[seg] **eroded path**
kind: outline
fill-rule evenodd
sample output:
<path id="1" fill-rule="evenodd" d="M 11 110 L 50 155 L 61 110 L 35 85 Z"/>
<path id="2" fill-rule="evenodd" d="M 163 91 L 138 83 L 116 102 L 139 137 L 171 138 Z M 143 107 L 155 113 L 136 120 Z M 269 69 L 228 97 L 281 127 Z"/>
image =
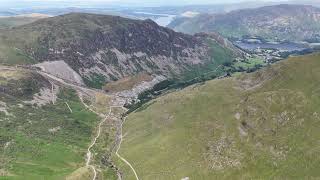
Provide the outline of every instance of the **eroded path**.
<path id="1" fill-rule="evenodd" d="M 109 111 L 108 113 L 99 124 L 98 126 L 96 135 L 89 147 L 88 146 L 87 153 L 86 166 L 92 169 L 94 175 L 92 180 L 96 180 L 97 176 L 97 171 L 94 165 L 91 164 L 91 160 L 93 157 L 91 150 L 95 145 L 99 137 L 100 137 L 102 126 L 107 120 L 109 118 L 111 118 L 113 108 L 120 108 L 124 110 L 125 111 L 127 111 L 127 109 L 122 106 L 111 106 L 109 107 Z M 123 138 L 122 129 L 124 124 L 126 120 L 126 117 L 124 117 L 122 122 L 121 118 L 118 118 L 118 122 L 121 122 L 119 127 L 117 129 L 118 132 L 116 133 L 118 137 L 115 138 L 119 139 L 119 140 L 116 151 L 115 153 L 118 158 L 130 167 L 134 174 L 137 180 L 139 180 L 139 178 L 135 170 L 131 164 L 130 165 L 129 161 L 122 157 L 118 152 L 121 146 L 121 145 Z M 84 106 L 91 111 L 100 116 L 105 116 L 102 114 L 100 114 L 95 111 L 89 106 L 84 102 L 83 97 L 81 93 L 79 93 L 79 97 Z M 122 178 L 119 172 L 118 174 L 118 179 L 121 180 Z"/>
<path id="2" fill-rule="evenodd" d="M 93 180 L 95 180 L 97 176 L 97 172 L 94 166 L 95 165 L 91 165 L 92 154 L 91 150 L 95 145 L 97 141 L 97 140 L 100 136 L 101 132 L 101 129 L 102 123 L 103 125 L 110 116 L 112 111 L 111 112 L 112 108 L 112 107 L 109 108 L 109 112 L 104 119 L 100 122 L 98 126 L 96 135 L 89 147 L 88 146 L 87 153 L 86 166 L 91 168 L 92 169 L 94 173 Z"/>
<path id="3" fill-rule="evenodd" d="M 89 146 L 87 150 L 86 159 L 86 167 L 89 167 L 93 172 L 93 176 L 92 180 L 96 180 L 97 176 L 97 171 L 94 165 L 91 165 L 91 161 L 93 157 L 91 150 L 96 144 L 97 141 L 100 136 L 101 132 L 102 126 L 107 120 L 109 118 L 110 118 L 112 111 L 112 106 L 109 107 L 109 111 L 106 115 L 99 113 L 94 110 L 84 102 L 83 96 L 82 93 L 78 92 L 78 94 L 79 98 L 82 103 L 87 109 L 100 116 L 102 119 L 98 125 L 96 135 L 92 141 L 92 142 Z"/>

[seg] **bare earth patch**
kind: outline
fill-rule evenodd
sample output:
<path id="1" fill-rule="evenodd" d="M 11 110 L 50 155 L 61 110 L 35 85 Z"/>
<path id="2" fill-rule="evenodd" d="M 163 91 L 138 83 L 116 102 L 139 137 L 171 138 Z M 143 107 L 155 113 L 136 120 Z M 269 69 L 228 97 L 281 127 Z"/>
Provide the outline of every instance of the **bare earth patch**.
<path id="1" fill-rule="evenodd" d="M 128 77 L 126 77 L 117 81 L 109 83 L 103 88 L 105 90 L 112 93 L 121 91 L 128 90 L 132 89 L 135 85 L 145 81 L 150 81 L 154 78 L 153 77 L 146 73 L 141 73 L 139 74 L 134 76 Z"/>

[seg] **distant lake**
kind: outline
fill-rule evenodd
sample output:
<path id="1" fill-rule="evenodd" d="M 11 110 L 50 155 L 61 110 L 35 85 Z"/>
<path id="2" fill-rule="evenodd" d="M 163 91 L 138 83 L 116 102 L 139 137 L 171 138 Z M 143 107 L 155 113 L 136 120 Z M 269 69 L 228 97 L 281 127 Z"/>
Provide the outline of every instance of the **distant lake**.
<path id="1" fill-rule="evenodd" d="M 300 44 L 291 42 L 285 43 L 252 43 L 238 42 L 234 42 L 235 45 L 243 49 L 249 50 L 251 51 L 259 48 L 264 49 L 276 49 L 282 51 L 301 51 L 308 48 L 308 46 L 304 44 Z"/>
<path id="2" fill-rule="evenodd" d="M 152 18 L 158 25 L 166 27 L 168 25 L 173 21 L 176 16 L 177 15 L 164 14 L 160 14 L 145 12 L 134 12 L 137 14 L 141 14 L 153 16 L 160 16 L 157 18 Z"/>

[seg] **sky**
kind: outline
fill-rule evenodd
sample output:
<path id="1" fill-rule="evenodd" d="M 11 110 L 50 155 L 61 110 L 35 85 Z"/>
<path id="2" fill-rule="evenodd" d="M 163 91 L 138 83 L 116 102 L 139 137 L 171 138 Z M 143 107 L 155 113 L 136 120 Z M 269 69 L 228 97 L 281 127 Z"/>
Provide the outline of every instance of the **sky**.
<path id="1" fill-rule="evenodd" d="M 280 1 L 278 0 L 0 0 L 0 8 L 3 7 L 19 8 L 29 6 L 37 7 L 50 6 L 56 6 L 54 7 L 63 6 L 72 6 L 76 7 L 87 6 L 94 6 L 102 4 L 104 5 L 108 5 L 131 6 L 169 6 L 181 5 L 204 4 L 219 4 L 234 3 L 246 1 L 256 2 L 273 1 Z"/>

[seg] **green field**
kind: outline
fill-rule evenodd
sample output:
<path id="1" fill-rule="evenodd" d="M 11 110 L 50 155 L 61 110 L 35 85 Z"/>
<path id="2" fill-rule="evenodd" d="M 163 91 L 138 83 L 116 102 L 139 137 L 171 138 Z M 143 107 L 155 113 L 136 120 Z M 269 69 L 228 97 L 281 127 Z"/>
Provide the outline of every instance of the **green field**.
<path id="1" fill-rule="evenodd" d="M 258 57 L 252 57 L 254 58 L 250 58 L 246 61 L 235 62 L 235 63 L 231 65 L 236 69 L 234 70 L 241 71 L 246 70 L 246 71 L 254 68 L 258 66 L 263 66 L 267 65 L 262 58 Z"/>
<path id="2" fill-rule="evenodd" d="M 320 54 L 306 56 L 295 57 L 267 67 L 257 72 L 224 79 L 208 81 L 203 85 L 195 85 L 177 92 L 172 93 L 156 99 L 135 112 L 130 114 L 124 126 L 124 132 L 125 136 L 119 153 L 131 163 L 137 172 L 140 179 L 172 180 L 187 177 L 193 179 L 320 179 L 320 156 L 320 138 Z M 129 167 L 118 160 L 119 168 L 124 172 L 124 179 L 135 179 Z"/>

